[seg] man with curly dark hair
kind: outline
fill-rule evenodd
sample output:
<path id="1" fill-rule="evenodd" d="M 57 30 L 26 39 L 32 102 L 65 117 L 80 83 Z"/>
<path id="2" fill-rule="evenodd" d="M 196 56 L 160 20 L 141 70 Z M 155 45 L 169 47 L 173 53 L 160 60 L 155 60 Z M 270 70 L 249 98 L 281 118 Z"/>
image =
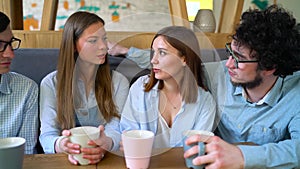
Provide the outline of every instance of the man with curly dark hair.
<path id="1" fill-rule="evenodd" d="M 300 35 L 297 27 L 295 18 L 287 11 L 280 6 L 272 5 L 263 11 L 253 10 L 248 10 L 242 14 L 241 21 L 232 37 L 232 42 L 225 45 L 229 53 L 229 59 L 221 63 L 220 69 L 216 69 L 216 65 L 210 69 L 211 64 L 206 65 L 209 75 L 212 87 L 211 91 L 215 95 L 220 113 L 220 120 L 216 132 L 216 136 L 205 138 L 200 135 L 190 137 L 185 144 L 202 141 L 206 143 L 205 149 L 206 155 L 197 157 L 192 161 L 196 165 L 201 165 L 205 164 L 207 169 L 228 168 L 300 168 L 300 70 Z M 185 158 L 198 153 L 198 148 L 194 147 L 184 153 Z M 244 144 L 250 142 L 256 146 Z"/>

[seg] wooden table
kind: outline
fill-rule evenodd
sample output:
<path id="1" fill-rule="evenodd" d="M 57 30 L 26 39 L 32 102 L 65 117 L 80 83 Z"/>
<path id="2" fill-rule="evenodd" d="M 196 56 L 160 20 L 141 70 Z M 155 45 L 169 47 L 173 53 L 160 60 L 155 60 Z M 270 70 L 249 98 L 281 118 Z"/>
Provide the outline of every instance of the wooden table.
<path id="1" fill-rule="evenodd" d="M 125 161 L 124 157 L 110 153 L 106 153 L 106 154 L 102 161 L 96 165 L 77 166 L 70 164 L 67 159 L 67 155 L 63 154 L 45 154 L 25 155 L 23 166 L 23 169 L 75 169 L 73 168 L 80 169 L 126 169 Z M 173 148 L 168 150 L 164 150 L 162 154 L 155 155 L 151 157 L 150 165 L 149 169 L 186 169 L 183 156 L 183 148 Z"/>
<path id="2" fill-rule="evenodd" d="M 23 165 L 23 169 L 75 169 L 73 168 L 80 169 L 95 169 L 98 167 L 95 165 L 77 166 L 73 165 L 68 161 L 67 156 L 66 154 L 61 153 L 59 154 L 39 154 L 29 155 L 25 155 Z"/>

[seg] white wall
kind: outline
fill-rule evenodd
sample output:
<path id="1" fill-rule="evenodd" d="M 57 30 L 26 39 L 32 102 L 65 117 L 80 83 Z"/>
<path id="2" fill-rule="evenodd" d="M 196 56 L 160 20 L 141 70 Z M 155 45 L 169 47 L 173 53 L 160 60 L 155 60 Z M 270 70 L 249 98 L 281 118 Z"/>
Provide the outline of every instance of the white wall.
<path id="1" fill-rule="evenodd" d="M 292 13 L 297 20 L 298 24 L 300 21 L 300 11 L 299 9 L 300 5 L 300 1 L 298 0 L 277 0 L 277 4 L 281 5 L 285 8 Z M 214 10 L 214 14 L 216 19 L 217 27 L 218 27 L 219 20 L 220 16 L 222 1 L 224 0 L 214 0 L 214 7 L 213 5 Z M 251 2 L 252 0 L 244 0 L 243 12 L 247 10 L 251 5 L 252 7 Z M 273 0 L 269 0 L 269 3 L 273 3 L 274 2 Z"/>
<path id="2" fill-rule="evenodd" d="M 292 13 L 297 20 L 297 22 L 300 22 L 300 11 L 299 9 L 300 5 L 300 1 L 298 0 L 277 0 L 277 4 L 280 5 Z M 244 6 L 243 11 L 246 11 L 249 7 L 250 5 L 251 7 L 251 1 L 253 0 L 244 0 L 245 2 L 244 1 Z M 272 4 L 273 4 L 274 1 L 273 0 L 269 0 L 269 3 Z"/>
<path id="3" fill-rule="evenodd" d="M 294 16 L 297 20 L 297 24 L 298 23 L 300 22 L 300 11 L 299 9 L 300 5 L 300 1 L 298 0 L 277 0 L 277 3 L 282 5 L 282 6 L 290 11 Z"/>

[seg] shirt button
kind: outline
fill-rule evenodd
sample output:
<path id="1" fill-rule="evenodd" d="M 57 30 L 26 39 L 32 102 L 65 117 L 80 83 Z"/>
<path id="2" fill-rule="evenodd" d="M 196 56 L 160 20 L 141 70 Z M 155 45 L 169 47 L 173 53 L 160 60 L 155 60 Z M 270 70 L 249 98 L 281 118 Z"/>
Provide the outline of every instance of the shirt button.
<path id="1" fill-rule="evenodd" d="M 240 124 L 238 124 L 238 128 L 241 129 L 242 127 L 242 125 Z"/>
<path id="2" fill-rule="evenodd" d="M 81 112 L 81 113 L 83 116 L 87 116 L 88 114 L 88 112 Z"/>

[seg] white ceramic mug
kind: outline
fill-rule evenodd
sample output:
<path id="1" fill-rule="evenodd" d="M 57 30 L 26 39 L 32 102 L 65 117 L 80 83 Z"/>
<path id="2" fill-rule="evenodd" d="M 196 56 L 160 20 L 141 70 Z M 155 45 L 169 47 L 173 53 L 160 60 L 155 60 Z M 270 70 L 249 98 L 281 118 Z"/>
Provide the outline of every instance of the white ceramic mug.
<path id="1" fill-rule="evenodd" d="M 91 126 L 80 126 L 82 127 L 77 127 L 70 129 L 71 134 L 69 137 L 63 136 L 60 137 L 60 140 L 64 138 L 69 138 L 71 143 L 79 144 L 81 148 L 91 148 L 96 146 L 87 145 L 90 140 L 94 140 L 98 139 L 100 135 L 100 131 L 99 128 Z M 89 164 L 89 160 L 82 157 L 82 153 L 78 154 L 72 154 L 77 161 L 78 161 L 80 165 L 87 165 Z"/>
<path id="2" fill-rule="evenodd" d="M 149 167 L 150 160 L 154 138 L 154 134 L 152 131 L 144 130 L 129 130 L 131 131 L 126 131 L 122 133 L 122 141 L 124 152 L 126 164 L 126 167 L 130 169 L 145 169 Z"/>
<path id="3" fill-rule="evenodd" d="M 24 138 L 18 137 L 10 137 L 6 138 L 1 138 L 0 141 L 0 169 L 22 169 L 24 156 L 24 149 L 26 140 Z"/>
<path id="4" fill-rule="evenodd" d="M 214 136 L 214 133 L 210 132 L 211 131 L 197 130 L 187 130 L 185 131 L 184 131 L 182 135 L 183 135 L 183 146 L 184 152 L 196 145 L 198 144 L 198 154 L 191 156 L 190 157 L 185 159 L 185 161 L 186 167 L 196 169 L 202 169 L 206 166 L 202 165 L 198 166 L 192 164 L 193 159 L 197 157 L 197 156 L 201 156 L 205 154 L 205 144 L 204 142 L 200 142 L 188 145 L 185 144 L 186 139 L 191 136 L 198 134 L 206 136 Z"/>

